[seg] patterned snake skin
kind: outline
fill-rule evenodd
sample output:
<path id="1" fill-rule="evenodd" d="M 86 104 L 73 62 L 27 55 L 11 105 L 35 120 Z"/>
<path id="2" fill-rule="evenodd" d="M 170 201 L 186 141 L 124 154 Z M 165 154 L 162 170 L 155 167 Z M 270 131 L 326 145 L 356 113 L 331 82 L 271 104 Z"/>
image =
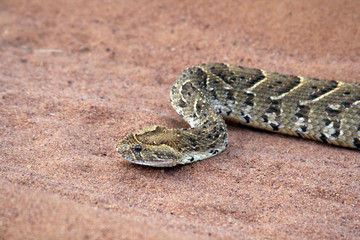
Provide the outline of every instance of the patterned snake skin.
<path id="1" fill-rule="evenodd" d="M 261 129 L 307 138 L 345 147 L 360 149 L 360 84 L 330 81 L 266 72 L 262 70 L 220 63 L 215 64 L 205 64 L 189 68 L 178 77 L 171 91 L 171 103 L 174 108 L 189 124 L 191 128 L 175 129 L 170 129 L 160 126 L 154 126 L 148 127 L 136 133 L 131 133 L 117 144 L 116 149 L 127 160 L 134 163 L 158 167 L 170 167 L 179 164 L 186 164 L 212 157 L 223 151 L 228 146 L 228 136 L 227 129 L 224 119 Z"/>

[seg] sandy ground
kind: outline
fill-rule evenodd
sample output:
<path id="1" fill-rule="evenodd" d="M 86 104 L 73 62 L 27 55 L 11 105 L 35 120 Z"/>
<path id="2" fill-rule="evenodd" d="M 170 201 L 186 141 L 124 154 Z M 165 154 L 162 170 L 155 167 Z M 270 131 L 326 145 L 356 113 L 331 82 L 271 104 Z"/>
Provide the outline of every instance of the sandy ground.
<path id="1" fill-rule="evenodd" d="M 189 66 L 207 62 L 225 62 L 289 74 L 360 83 L 360 1 L 293 0 L 269 1 L 246 0 L 242 1 L 216 0 L 101 1 L 39 0 L 16 1 L 0 0 L 0 239 L 360 239 L 360 152 L 234 125 L 229 126 L 229 146 L 225 152 L 211 159 L 190 165 L 168 169 L 156 169 L 129 164 L 114 151 L 116 142 L 130 132 L 156 123 L 170 127 L 186 126 L 185 122 L 178 116 L 169 103 L 169 91 L 178 74 Z"/>

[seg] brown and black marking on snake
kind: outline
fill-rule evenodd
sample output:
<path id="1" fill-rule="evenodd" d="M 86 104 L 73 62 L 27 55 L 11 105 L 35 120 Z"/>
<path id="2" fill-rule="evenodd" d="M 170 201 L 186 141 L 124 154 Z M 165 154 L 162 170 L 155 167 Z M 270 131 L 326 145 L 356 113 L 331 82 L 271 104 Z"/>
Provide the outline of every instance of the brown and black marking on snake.
<path id="1" fill-rule="evenodd" d="M 190 128 L 172 129 L 159 126 L 148 127 L 136 133 L 131 133 L 117 144 L 117 151 L 130 161 L 135 163 L 159 167 L 190 163 L 214 156 L 225 149 L 228 143 L 228 135 L 224 118 L 257 128 L 316 140 L 346 147 L 360 149 L 360 84 L 331 81 L 267 72 L 259 69 L 249 68 L 221 63 L 200 65 L 186 69 L 177 79 L 171 91 L 171 103 L 176 111 L 189 123 Z"/>
<path id="2" fill-rule="evenodd" d="M 223 150 L 225 146 L 220 143 L 227 143 L 227 134 L 226 125 L 220 114 L 222 109 L 216 108 L 210 103 L 218 99 L 215 85 L 220 84 L 221 79 L 215 78 L 209 78 L 209 72 L 204 71 L 201 67 L 194 67 L 184 71 L 180 78 L 171 90 L 171 102 L 178 113 L 184 116 L 185 120 L 189 123 L 192 128 L 192 137 L 188 139 L 190 141 L 186 145 L 194 147 L 189 151 L 196 152 L 203 151 L 203 149 L 208 149 L 209 154 L 213 154 Z M 186 160 L 189 161 L 194 161 L 195 157 L 191 157 Z M 211 89 L 208 89 L 209 85 L 215 86 Z M 188 140 L 182 140 L 185 142 Z"/>
<path id="3" fill-rule="evenodd" d="M 221 106 L 217 111 L 230 119 L 234 118 L 244 124 L 272 131 L 276 131 L 292 135 L 319 140 L 325 142 L 337 144 L 335 139 L 340 137 L 343 133 L 342 126 L 342 114 L 345 109 L 355 108 L 359 108 L 357 95 L 355 93 L 359 94 L 359 84 L 350 83 L 344 84 L 353 88 L 354 89 L 341 92 L 344 97 L 340 98 L 336 92 L 340 85 L 344 85 L 336 81 L 327 81 L 296 76 L 268 72 L 258 69 L 254 69 L 237 66 L 222 64 L 211 64 L 198 66 L 202 73 L 208 73 L 206 84 L 203 84 L 210 94 L 210 98 L 213 102 L 213 106 Z M 354 138 L 351 144 L 342 142 L 337 145 L 357 147 L 358 141 Z M 331 96 L 342 100 L 340 105 L 329 104 Z M 314 115 L 324 116 L 322 120 L 318 120 Z M 221 91 L 216 87 L 222 86 Z M 316 119 L 318 123 L 311 123 Z M 358 129 L 356 134 L 360 135 Z M 359 118 L 357 115 L 352 118 Z"/>

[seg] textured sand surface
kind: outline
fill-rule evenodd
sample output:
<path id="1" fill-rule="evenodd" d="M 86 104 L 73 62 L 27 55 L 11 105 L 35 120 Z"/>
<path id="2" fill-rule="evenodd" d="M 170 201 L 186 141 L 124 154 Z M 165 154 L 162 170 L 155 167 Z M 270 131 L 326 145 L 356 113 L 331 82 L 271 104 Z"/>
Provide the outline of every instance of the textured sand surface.
<path id="1" fill-rule="evenodd" d="M 126 134 L 149 125 L 158 124 L 170 127 L 182 127 L 187 125 L 172 108 L 169 101 L 169 91 L 178 74 L 187 67 L 206 62 L 224 62 L 284 73 L 339 81 L 360 82 L 360 1 L 299 0 L 263 1 L 246 0 L 242 1 L 219 0 L 195 1 L 190 0 L 126 1 L 73 1 L 67 0 L 51 1 L 31 0 L 23 1 L 1 0 L 0 8 L 0 239 L 332 239 L 360 239 L 360 152 L 315 142 L 247 128 L 232 123 L 229 128 L 229 146 L 225 152 L 211 159 L 182 167 L 159 169 L 137 166 L 124 161 L 115 151 L 115 143 Z"/>

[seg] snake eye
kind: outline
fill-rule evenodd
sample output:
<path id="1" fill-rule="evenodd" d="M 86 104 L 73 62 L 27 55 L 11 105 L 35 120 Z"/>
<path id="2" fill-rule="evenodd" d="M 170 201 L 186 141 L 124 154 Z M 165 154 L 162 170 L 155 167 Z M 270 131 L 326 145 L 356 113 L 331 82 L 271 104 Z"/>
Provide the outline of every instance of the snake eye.
<path id="1" fill-rule="evenodd" d="M 140 152 L 142 149 L 141 145 L 136 145 L 134 148 L 135 151 Z"/>

